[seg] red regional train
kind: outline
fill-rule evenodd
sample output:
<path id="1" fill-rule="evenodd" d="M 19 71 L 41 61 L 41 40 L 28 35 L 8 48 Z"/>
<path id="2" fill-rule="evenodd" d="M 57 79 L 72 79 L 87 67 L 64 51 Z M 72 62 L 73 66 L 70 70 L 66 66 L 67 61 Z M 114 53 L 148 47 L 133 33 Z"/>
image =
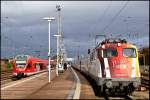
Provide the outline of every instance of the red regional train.
<path id="1" fill-rule="evenodd" d="M 11 79 L 15 79 L 15 78 L 19 79 L 25 76 L 27 76 L 38 73 L 46 69 L 48 64 L 48 60 L 37 58 L 34 57 L 29 55 L 17 55 L 14 60 L 13 65 L 13 78 Z"/>
<path id="2" fill-rule="evenodd" d="M 92 52 L 88 51 L 89 54 L 88 57 L 77 60 L 76 65 L 75 67 L 83 73 L 90 77 L 97 87 L 98 93 L 99 96 L 100 94 L 106 92 L 104 93 L 108 95 L 117 94 L 124 94 L 126 95 L 133 92 L 141 83 L 140 76 L 138 56 L 138 51 L 135 45 L 128 43 L 124 38 L 123 40 L 114 38 L 109 38 L 111 39 L 106 39 L 97 45 L 96 47 Z"/>

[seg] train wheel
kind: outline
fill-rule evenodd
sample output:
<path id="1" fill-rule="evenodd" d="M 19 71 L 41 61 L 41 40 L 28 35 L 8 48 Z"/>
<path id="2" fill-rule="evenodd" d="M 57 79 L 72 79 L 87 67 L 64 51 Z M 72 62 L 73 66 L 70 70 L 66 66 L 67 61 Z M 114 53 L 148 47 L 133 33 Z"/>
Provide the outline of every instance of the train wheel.
<path id="1" fill-rule="evenodd" d="M 27 76 L 28 75 L 24 75 L 23 78 L 26 78 Z"/>
<path id="2" fill-rule="evenodd" d="M 18 78 L 14 76 L 10 78 L 12 79 L 10 80 L 14 81 L 18 80 Z"/>
<path id="3" fill-rule="evenodd" d="M 97 93 L 99 97 L 102 95 L 101 90 L 101 86 L 97 86 Z"/>

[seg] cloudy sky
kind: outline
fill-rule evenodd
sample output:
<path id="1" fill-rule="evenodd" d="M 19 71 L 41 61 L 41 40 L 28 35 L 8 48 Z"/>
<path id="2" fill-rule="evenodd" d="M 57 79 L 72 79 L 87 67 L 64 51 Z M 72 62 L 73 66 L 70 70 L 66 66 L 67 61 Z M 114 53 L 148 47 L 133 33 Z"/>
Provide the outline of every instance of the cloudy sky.
<path id="1" fill-rule="evenodd" d="M 17 54 L 30 54 L 36 57 L 40 53 L 41 57 L 47 57 L 48 49 L 48 22 L 43 20 L 43 17 L 54 17 L 57 19 L 57 15 L 56 6 L 57 4 L 61 5 L 62 10 L 61 13 L 61 20 L 62 26 L 61 28 L 63 36 L 63 43 L 67 51 L 68 57 L 72 57 L 76 56 L 78 52 L 82 55 L 87 55 L 87 48 L 93 48 L 95 45 L 95 35 L 105 35 L 108 37 L 119 37 L 124 38 L 128 41 L 137 45 L 138 48 L 142 47 L 149 46 L 149 1 L 1 1 L 1 57 L 9 57 L 13 56 Z M 56 55 L 56 37 L 53 37 L 54 34 L 57 34 L 57 20 L 56 20 L 51 23 L 51 41 L 52 55 Z M 102 41 L 104 37 L 97 37 L 96 42 Z"/>

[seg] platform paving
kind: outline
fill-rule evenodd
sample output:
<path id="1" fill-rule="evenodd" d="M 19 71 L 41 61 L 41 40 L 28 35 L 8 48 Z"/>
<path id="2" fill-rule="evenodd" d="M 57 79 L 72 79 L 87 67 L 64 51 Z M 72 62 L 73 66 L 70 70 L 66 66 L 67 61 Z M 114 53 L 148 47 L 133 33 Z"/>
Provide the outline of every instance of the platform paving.
<path id="1" fill-rule="evenodd" d="M 6 88 L 7 89 L 1 89 L 1 99 L 66 99 L 68 95 L 72 88 L 72 86 L 75 81 L 74 76 L 70 69 L 69 69 L 63 73 L 59 74 L 59 75 L 57 78 L 54 70 L 52 73 L 52 77 L 51 75 L 52 80 L 49 84 L 48 81 L 48 76 L 47 78 L 48 73 L 47 72 L 43 73 L 41 74 L 44 74 L 31 80 L 26 81 L 14 86 Z"/>

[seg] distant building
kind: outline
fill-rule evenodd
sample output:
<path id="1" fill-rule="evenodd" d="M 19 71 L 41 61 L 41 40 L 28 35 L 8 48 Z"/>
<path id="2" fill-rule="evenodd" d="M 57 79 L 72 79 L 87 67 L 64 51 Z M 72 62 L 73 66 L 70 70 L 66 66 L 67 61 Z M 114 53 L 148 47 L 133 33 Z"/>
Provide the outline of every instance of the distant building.
<path id="1" fill-rule="evenodd" d="M 7 64 L 9 61 L 9 59 L 0 59 L 1 67 L 0 65 L 1 69 L 2 70 L 7 70 Z"/>
<path id="2" fill-rule="evenodd" d="M 2 65 L 3 64 L 4 64 L 8 62 L 10 60 L 8 59 L 2 59 L 0 60 Z"/>
<path id="3" fill-rule="evenodd" d="M 65 60 L 70 61 L 74 61 L 74 58 L 68 58 Z"/>
<path id="4" fill-rule="evenodd" d="M 142 65 L 149 65 L 149 47 L 145 48 L 143 48 L 139 50 L 139 64 Z"/>

